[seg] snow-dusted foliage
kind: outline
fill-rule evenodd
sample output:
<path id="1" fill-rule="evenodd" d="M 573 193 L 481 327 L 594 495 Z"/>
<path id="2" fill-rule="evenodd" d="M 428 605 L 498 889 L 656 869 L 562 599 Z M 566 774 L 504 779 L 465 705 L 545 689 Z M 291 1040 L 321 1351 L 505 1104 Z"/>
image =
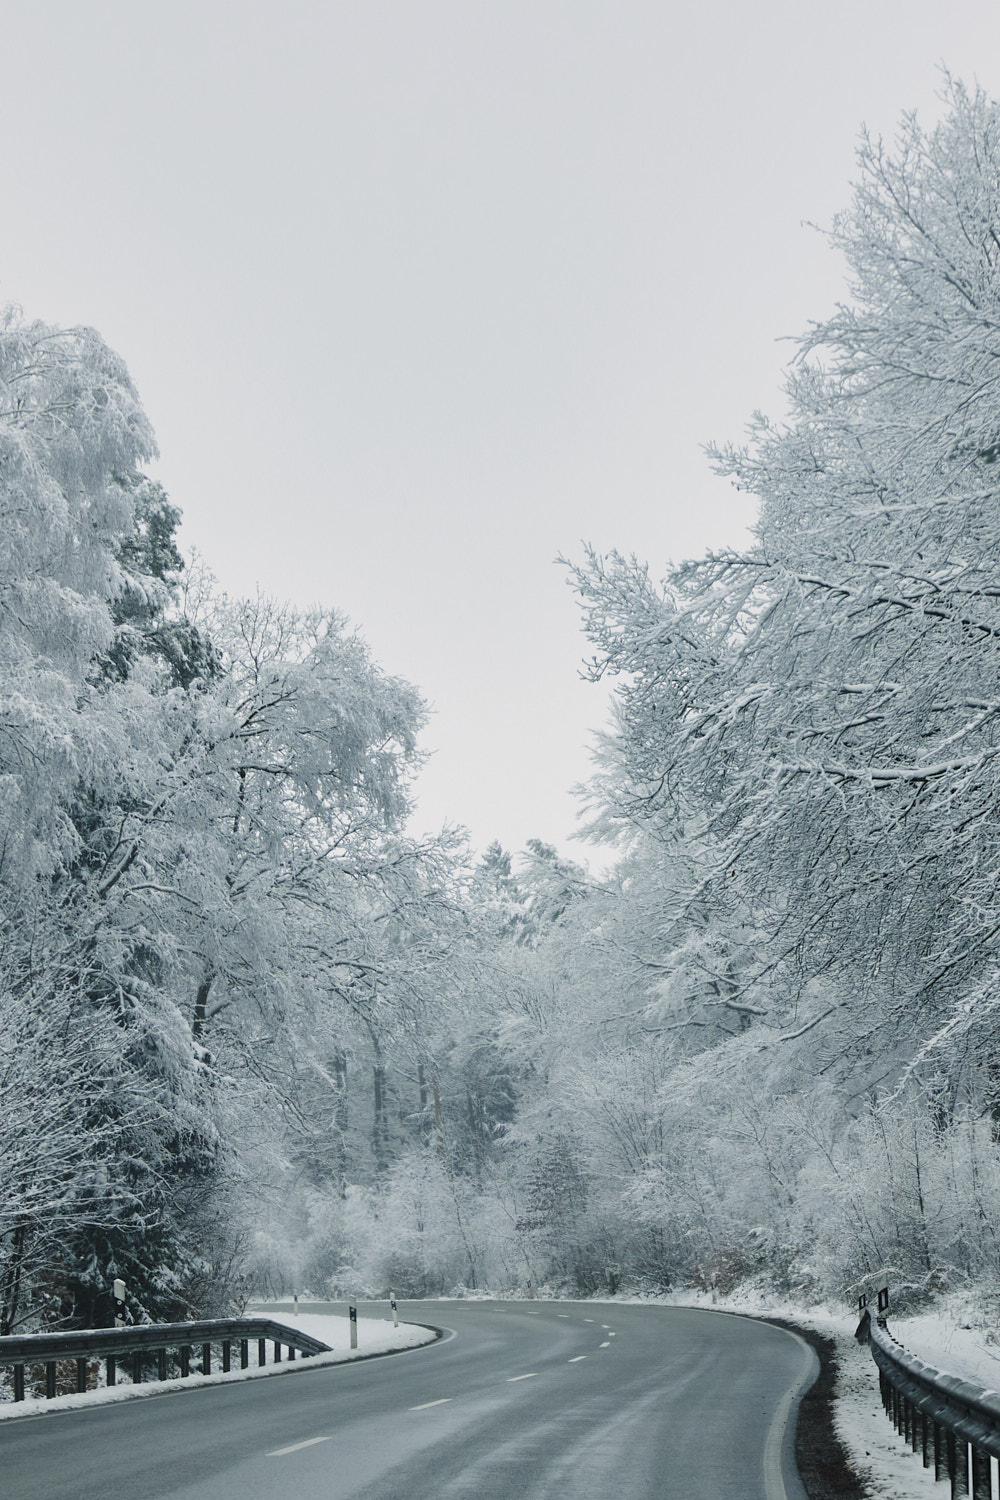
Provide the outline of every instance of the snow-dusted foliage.
<path id="1" fill-rule="evenodd" d="M 908 117 L 893 148 L 863 140 L 854 202 L 831 232 L 851 271 L 850 301 L 803 337 L 789 373 L 787 421 L 754 420 L 746 447 L 713 450 L 713 461 L 760 504 L 754 546 L 673 568 L 660 586 L 637 561 L 592 555 L 574 571 L 597 675 L 615 677 L 617 717 L 589 792 L 592 833 L 618 843 L 618 866 L 602 881 L 537 839 L 516 858 L 494 844 L 476 861 L 453 832 L 420 843 L 404 832 L 424 710 L 416 690 L 383 672 L 339 614 L 227 597 L 175 550 L 177 511 L 140 469 L 153 443 L 125 370 L 94 334 L 28 325 L 9 312 L 0 334 L 0 1328 L 104 1319 L 109 1277 L 125 1276 L 135 1318 L 218 1312 L 257 1292 L 444 1294 L 460 1288 L 726 1286 L 755 1276 L 800 1293 L 845 1294 L 879 1274 L 924 1296 L 952 1280 L 1000 1280 L 1000 897 L 1000 382 L 1000 107 L 949 82 L 946 118 L 929 134 Z"/>
<path id="2" fill-rule="evenodd" d="M 378 670 L 360 639 L 334 614 L 301 616 L 263 600 L 230 604 L 195 578 L 185 587 L 173 536 L 179 515 L 139 468 L 153 450 L 150 430 L 122 364 L 92 332 L 30 325 L 8 311 L 0 328 L 0 1084 L 4 1106 L 0 1140 L 0 1332 L 41 1319 L 91 1323 L 105 1318 L 110 1277 L 126 1278 L 134 1317 L 173 1316 L 224 1305 L 242 1268 L 238 1251 L 251 1219 L 241 1203 L 255 1177 L 237 1134 L 249 1114 L 266 1111 L 271 1141 L 296 1100 L 288 1088 L 297 1071 L 321 1068 L 334 1004 L 362 1016 L 377 1003 L 375 976 L 394 940 L 389 917 L 416 897 L 414 867 L 435 864 L 399 836 L 422 709 L 415 691 Z"/>
<path id="3" fill-rule="evenodd" d="M 760 501 L 755 547 L 674 568 L 659 588 L 637 562 L 592 556 L 576 573 L 595 653 L 593 672 L 618 674 L 619 734 L 610 742 L 597 794 L 609 816 L 663 860 L 664 909 L 675 910 L 678 866 L 689 871 L 687 897 L 652 989 L 648 1021 L 686 1053 L 663 1099 L 684 1098 L 682 1134 L 699 1141 L 703 1171 L 691 1193 L 713 1201 L 739 1243 L 792 1270 L 824 1262 L 826 1282 L 891 1262 L 911 1275 L 980 1264 L 965 1205 L 994 1199 L 997 1011 L 997 807 L 1000 802 L 1000 530 L 998 526 L 1000 398 L 1000 109 L 982 94 L 948 83 L 948 116 L 928 134 L 907 117 L 894 148 L 863 139 L 854 202 L 831 233 L 851 272 L 851 301 L 803 337 L 788 380 L 789 418 L 778 426 L 755 417 L 746 448 L 715 450 L 715 464 Z M 711 1183 L 721 1140 L 738 1151 L 739 1181 Z"/>

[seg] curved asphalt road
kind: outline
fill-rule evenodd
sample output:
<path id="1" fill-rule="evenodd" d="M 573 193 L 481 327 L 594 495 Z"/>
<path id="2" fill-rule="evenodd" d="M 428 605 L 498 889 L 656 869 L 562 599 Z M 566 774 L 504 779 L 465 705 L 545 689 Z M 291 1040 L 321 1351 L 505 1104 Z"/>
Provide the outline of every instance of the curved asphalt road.
<path id="1" fill-rule="evenodd" d="M 703 1310 L 592 1303 L 496 1302 L 400 1304 L 401 1317 L 454 1330 L 446 1341 L 399 1355 L 310 1371 L 307 1363 L 287 1366 L 285 1375 L 0 1423 L 0 1493 L 15 1500 L 354 1500 L 698 1500 L 805 1500 L 792 1458 L 796 1399 L 816 1374 L 815 1356 L 801 1340 L 773 1326 Z M 343 1311 L 316 1304 L 301 1311 Z"/>

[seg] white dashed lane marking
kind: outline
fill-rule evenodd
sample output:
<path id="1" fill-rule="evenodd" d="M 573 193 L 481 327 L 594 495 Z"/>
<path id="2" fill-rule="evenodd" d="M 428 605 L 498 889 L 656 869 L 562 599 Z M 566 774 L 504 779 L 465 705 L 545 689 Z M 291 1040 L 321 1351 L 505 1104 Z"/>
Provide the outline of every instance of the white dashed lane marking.
<path id="1" fill-rule="evenodd" d="M 605 1348 L 610 1347 L 610 1341 L 604 1341 L 598 1346 L 601 1348 Z"/>
<path id="2" fill-rule="evenodd" d="M 578 1362 L 586 1358 L 588 1356 L 578 1356 L 570 1359 L 566 1362 L 571 1363 Z"/>
<path id="3" fill-rule="evenodd" d="M 453 1398 L 439 1398 L 439 1399 L 411 1407 L 409 1410 L 414 1411 L 422 1410 L 442 1404 L 447 1404 Z"/>
<path id="4" fill-rule="evenodd" d="M 514 1383 L 529 1378 L 536 1378 L 537 1372 L 531 1372 L 515 1377 L 508 1377 L 506 1383 Z"/>
<path id="5" fill-rule="evenodd" d="M 327 1435 L 313 1438 L 276 1450 L 270 1452 L 265 1456 L 284 1456 L 316 1444 L 331 1440 L 332 1435 Z"/>

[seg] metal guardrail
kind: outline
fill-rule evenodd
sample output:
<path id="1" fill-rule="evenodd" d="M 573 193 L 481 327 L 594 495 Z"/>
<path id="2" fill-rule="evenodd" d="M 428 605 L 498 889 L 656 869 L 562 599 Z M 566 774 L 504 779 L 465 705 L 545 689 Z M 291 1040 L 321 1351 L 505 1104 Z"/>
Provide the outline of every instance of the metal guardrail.
<path id="1" fill-rule="evenodd" d="M 866 1311 L 858 1337 L 867 1337 L 879 1374 L 880 1390 L 884 1409 L 900 1435 L 919 1453 L 925 1468 L 933 1468 L 935 1480 L 949 1479 L 952 1498 L 971 1496 L 973 1500 L 995 1500 L 999 1490 L 993 1479 L 991 1457 L 1000 1459 L 1000 1394 L 938 1371 L 907 1352 L 890 1333 L 883 1318 L 871 1319 Z"/>
<path id="2" fill-rule="evenodd" d="M 257 1340 L 257 1367 L 266 1364 L 266 1344 L 272 1342 L 274 1364 L 281 1361 L 283 1347 L 292 1361 L 298 1353 L 306 1357 L 330 1351 L 330 1345 L 269 1318 L 243 1318 L 184 1323 L 139 1325 L 133 1327 L 0 1337 L 0 1367 L 13 1366 L 14 1401 L 25 1400 L 25 1367 L 44 1368 L 45 1395 L 50 1399 L 57 1395 L 61 1363 L 75 1360 L 75 1371 L 63 1377 L 77 1394 L 87 1391 L 90 1361 L 105 1360 L 107 1386 L 116 1385 L 118 1360 L 131 1359 L 131 1382 L 138 1385 L 155 1359 L 156 1380 L 171 1379 L 170 1366 L 175 1363 L 182 1378 L 194 1373 L 211 1374 L 213 1345 L 221 1345 L 221 1372 L 232 1370 L 232 1345 L 239 1344 L 239 1369 L 250 1368 L 250 1342 Z M 200 1346 L 201 1362 L 192 1373 L 192 1350 Z"/>

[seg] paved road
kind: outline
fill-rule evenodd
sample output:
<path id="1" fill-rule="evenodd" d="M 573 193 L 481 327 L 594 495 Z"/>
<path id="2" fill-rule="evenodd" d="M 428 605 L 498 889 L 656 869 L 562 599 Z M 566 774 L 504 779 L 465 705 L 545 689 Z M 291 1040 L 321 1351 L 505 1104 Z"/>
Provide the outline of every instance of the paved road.
<path id="1" fill-rule="evenodd" d="M 589 1303 L 421 1302 L 400 1305 L 401 1317 L 448 1328 L 452 1335 L 438 1344 L 390 1357 L 311 1371 L 302 1365 L 282 1376 L 0 1423 L 0 1495 L 14 1500 L 338 1500 L 711 1500 L 805 1500 L 791 1457 L 795 1398 L 815 1373 L 815 1356 L 802 1342 L 775 1327 L 708 1311 Z M 335 1309 L 303 1305 L 302 1312 Z"/>

